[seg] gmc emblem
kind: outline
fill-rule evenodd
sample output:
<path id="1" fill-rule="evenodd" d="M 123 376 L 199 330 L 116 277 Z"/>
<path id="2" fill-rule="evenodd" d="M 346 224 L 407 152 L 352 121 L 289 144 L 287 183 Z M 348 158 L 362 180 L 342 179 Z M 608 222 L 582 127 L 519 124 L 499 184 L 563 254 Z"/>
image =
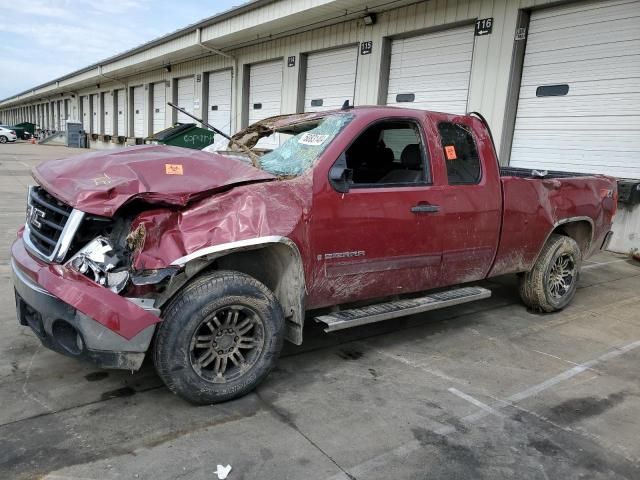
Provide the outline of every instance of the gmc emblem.
<path id="1" fill-rule="evenodd" d="M 44 211 L 37 208 L 33 206 L 30 206 L 27 216 L 28 223 L 29 223 L 37 228 L 42 228 L 42 223 L 38 219 L 38 217 L 44 219 L 46 215 Z"/>

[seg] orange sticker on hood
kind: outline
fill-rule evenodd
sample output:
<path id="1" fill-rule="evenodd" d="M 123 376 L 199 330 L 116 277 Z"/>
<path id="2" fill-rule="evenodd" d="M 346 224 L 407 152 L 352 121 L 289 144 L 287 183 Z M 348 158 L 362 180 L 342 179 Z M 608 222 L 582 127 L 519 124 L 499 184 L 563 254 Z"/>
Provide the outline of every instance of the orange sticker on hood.
<path id="1" fill-rule="evenodd" d="M 181 164 L 165 164 L 165 171 L 167 175 L 183 175 L 183 165 Z"/>
<path id="2" fill-rule="evenodd" d="M 448 145 L 444 147 L 447 161 L 448 160 L 456 160 L 457 156 L 455 148 L 453 145 Z"/>

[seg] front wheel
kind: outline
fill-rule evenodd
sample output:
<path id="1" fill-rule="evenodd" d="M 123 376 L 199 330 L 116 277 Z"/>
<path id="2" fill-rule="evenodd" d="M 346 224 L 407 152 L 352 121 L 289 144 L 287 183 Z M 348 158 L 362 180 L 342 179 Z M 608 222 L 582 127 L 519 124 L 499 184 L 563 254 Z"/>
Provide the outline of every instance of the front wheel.
<path id="1" fill-rule="evenodd" d="M 552 312 L 560 310 L 570 303 L 575 295 L 582 257 L 579 247 L 572 238 L 556 234 L 552 234 L 542 250 L 532 270 L 521 276 L 519 289 L 521 298 L 525 304 L 535 310 L 545 312 Z"/>
<path id="2" fill-rule="evenodd" d="M 170 304 L 165 311 L 154 343 L 154 358 L 157 371 L 169 389 L 180 396 L 196 404 L 213 404 L 242 396 L 254 389 L 268 374 L 274 366 L 282 348 L 284 336 L 284 319 L 281 307 L 273 294 L 266 286 L 249 276 L 238 272 L 220 271 L 201 277 L 185 288 Z"/>

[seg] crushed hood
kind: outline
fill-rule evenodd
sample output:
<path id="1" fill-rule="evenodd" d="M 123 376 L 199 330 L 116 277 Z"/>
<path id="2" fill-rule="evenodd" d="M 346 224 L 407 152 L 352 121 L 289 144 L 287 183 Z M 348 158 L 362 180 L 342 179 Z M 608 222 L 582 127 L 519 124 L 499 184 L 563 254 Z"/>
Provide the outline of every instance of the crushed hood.
<path id="1" fill-rule="evenodd" d="M 111 216 L 124 204 L 136 198 L 152 204 L 184 206 L 192 200 L 204 194 L 225 190 L 235 185 L 271 180 L 277 177 L 242 162 L 218 154 L 183 148 L 160 145 L 146 145 L 110 151 L 94 152 L 57 160 L 47 161 L 34 168 L 32 173 L 35 180 L 52 195 L 75 208 L 91 214 Z"/>

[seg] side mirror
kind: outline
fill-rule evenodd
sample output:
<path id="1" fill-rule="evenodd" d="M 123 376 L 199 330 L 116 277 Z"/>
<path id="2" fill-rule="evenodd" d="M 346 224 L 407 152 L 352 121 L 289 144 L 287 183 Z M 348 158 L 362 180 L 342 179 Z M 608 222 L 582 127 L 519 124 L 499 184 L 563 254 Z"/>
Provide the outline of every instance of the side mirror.
<path id="1" fill-rule="evenodd" d="M 353 170 L 348 168 L 345 153 L 342 153 L 336 161 L 329 171 L 329 181 L 335 190 L 341 193 L 345 193 L 349 191 L 350 184 L 352 184 Z"/>

